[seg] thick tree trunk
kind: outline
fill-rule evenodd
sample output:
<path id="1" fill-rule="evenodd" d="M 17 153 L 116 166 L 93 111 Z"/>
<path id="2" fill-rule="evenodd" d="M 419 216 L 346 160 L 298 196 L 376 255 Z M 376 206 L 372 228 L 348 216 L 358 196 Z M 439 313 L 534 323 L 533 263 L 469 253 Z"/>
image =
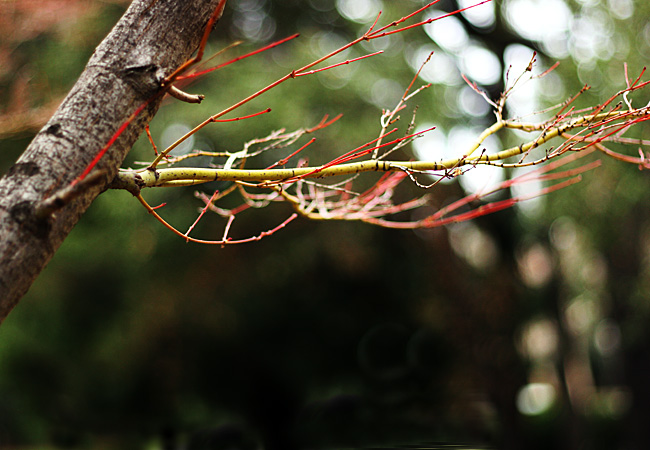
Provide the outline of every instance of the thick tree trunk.
<path id="1" fill-rule="evenodd" d="M 137 108 L 159 92 L 161 78 L 169 74 L 189 58 L 198 45 L 209 18 L 219 0 L 134 0 L 125 14 L 106 38 L 97 48 L 79 79 L 54 115 L 38 134 L 17 162 L 0 181 L 0 323 L 18 302 L 94 199 L 113 178 L 126 155 L 159 106 L 160 98 L 150 103 L 107 152 L 95 170 L 106 171 L 100 183 L 87 189 L 70 203 L 49 217 L 40 220 L 35 214 L 36 206 L 44 199 L 70 184 L 87 166 L 118 129 Z"/>

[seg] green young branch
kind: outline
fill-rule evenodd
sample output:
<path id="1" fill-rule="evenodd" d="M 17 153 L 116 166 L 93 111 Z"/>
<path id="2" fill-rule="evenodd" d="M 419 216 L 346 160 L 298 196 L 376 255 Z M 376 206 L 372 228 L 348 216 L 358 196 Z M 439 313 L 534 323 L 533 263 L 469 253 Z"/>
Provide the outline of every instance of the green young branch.
<path id="1" fill-rule="evenodd" d="M 125 189 L 137 196 L 142 188 L 190 186 L 215 181 L 228 181 L 258 183 L 264 186 L 305 178 L 321 178 L 352 175 L 364 172 L 418 171 L 449 171 L 466 166 L 504 161 L 512 157 L 524 154 L 565 133 L 578 128 L 584 128 L 607 121 L 645 116 L 649 114 L 646 108 L 636 110 L 618 111 L 582 116 L 557 126 L 552 126 L 507 120 L 497 122 L 480 134 L 477 139 L 463 156 L 440 161 L 387 161 L 374 159 L 349 163 L 343 163 L 329 166 L 267 169 L 245 169 L 189 168 L 185 167 L 153 169 L 149 168 L 136 171 L 121 171 L 110 187 L 116 189 Z M 530 132 L 542 131 L 540 135 L 527 143 L 491 154 L 474 155 L 486 138 L 504 128 L 521 130 Z"/>

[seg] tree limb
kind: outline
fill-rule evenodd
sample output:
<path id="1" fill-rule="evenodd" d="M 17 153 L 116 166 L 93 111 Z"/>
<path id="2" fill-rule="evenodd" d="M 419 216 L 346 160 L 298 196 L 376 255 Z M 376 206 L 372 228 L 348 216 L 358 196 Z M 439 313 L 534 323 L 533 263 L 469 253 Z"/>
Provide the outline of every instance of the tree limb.
<path id="1" fill-rule="evenodd" d="M 135 118 L 102 159 L 95 170 L 103 172 L 104 178 L 95 184 L 90 184 L 57 212 L 43 219 L 36 214 L 37 206 L 70 185 L 139 106 L 161 93 L 160 82 L 188 59 L 196 49 L 218 0 L 134 0 L 125 14 L 95 51 L 79 79 L 54 115 L 37 135 L 16 163 L 0 181 L 0 323 L 4 320 L 54 254 L 73 227 L 95 198 L 115 176 L 123 160 L 143 129 L 158 109 L 162 95 L 150 102 L 141 114 Z"/>

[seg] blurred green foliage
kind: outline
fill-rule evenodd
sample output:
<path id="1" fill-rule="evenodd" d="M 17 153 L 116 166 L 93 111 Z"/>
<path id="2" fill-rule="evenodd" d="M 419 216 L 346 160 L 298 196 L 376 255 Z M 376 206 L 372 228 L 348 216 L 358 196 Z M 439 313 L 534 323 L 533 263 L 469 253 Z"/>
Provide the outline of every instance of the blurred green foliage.
<path id="1" fill-rule="evenodd" d="M 107 192 L 98 198 L 24 299 L 0 327 L 0 448 L 240 449 L 353 448 L 438 442 L 518 449 L 577 448 L 646 448 L 650 437 L 645 421 L 650 415 L 649 366 L 650 226 L 647 173 L 607 159 L 579 185 L 553 194 L 531 208 L 519 208 L 447 228 L 415 232 L 391 231 L 354 223 L 318 223 L 301 220 L 253 245 L 219 248 L 187 244 L 154 221 L 127 192 Z M 418 123 L 435 123 L 445 135 L 469 123 L 478 130 L 492 122 L 492 112 L 471 102 L 454 63 L 463 64 L 460 54 L 447 51 L 420 29 L 351 51 L 346 59 L 385 47 L 385 54 L 320 75 L 292 80 L 243 108 L 240 115 L 271 107 L 273 112 L 256 119 L 208 127 L 196 136 L 194 149 L 236 151 L 247 141 L 280 128 L 294 129 L 314 125 L 325 115 L 345 114 L 340 121 L 320 133 L 307 154 L 313 163 L 326 161 L 375 137 L 382 108 L 392 107 L 414 75 L 413 59 L 419 49 L 434 50 L 453 62 L 451 75 L 432 73 L 447 81 L 436 83 L 416 98 Z M 623 61 L 633 79 L 650 53 L 649 4 L 627 0 L 584 0 L 567 2 L 566 49 L 532 35 L 534 22 L 544 19 L 530 10 L 526 23 L 516 22 L 512 13 L 525 0 L 496 2 L 494 23 L 477 27 L 464 15 L 457 18 L 470 43 L 492 51 L 502 66 L 527 64 L 533 49 L 539 52 L 540 71 L 561 58 L 561 65 L 550 77 L 524 85 L 535 93 L 526 105 L 541 109 L 564 100 L 587 83 L 594 87 L 576 101 L 581 108 L 603 101 L 624 86 Z M 240 38 L 245 42 L 222 57 L 232 57 L 298 31 L 301 38 L 207 76 L 186 87 L 208 98 L 199 106 L 167 101 L 150 126 L 157 144 L 172 125 L 191 126 L 332 48 L 359 35 L 373 20 L 355 21 L 349 8 L 379 8 L 380 1 L 308 0 L 234 0 L 211 38 L 208 54 Z M 11 47 L 12 62 L 29 72 L 33 95 L 27 105 L 33 108 L 67 91 L 94 47 L 117 19 L 125 5 L 97 3 L 90 12 L 65 25 L 66 33 L 49 28 Z M 193 222 L 200 206 L 189 188 L 144 193 L 151 204 L 166 202 L 164 216 L 183 230 Z M 287 206 L 242 212 L 233 225 L 234 237 L 249 237 L 277 225 L 291 212 Z M 29 132 L 3 138 L 0 166 L 5 172 L 31 137 Z M 424 4 L 414 0 L 381 2 L 383 24 Z M 465 194 L 456 182 L 432 191 L 434 208 Z M 225 223 L 207 216 L 196 230 L 201 237 L 220 237 Z M 140 139 L 124 166 L 153 157 L 148 140 Z M 602 47 L 586 48 L 582 40 L 598 24 Z M 484 87 L 494 98 L 503 88 L 503 78 Z M 507 50 L 528 50 L 527 56 L 507 63 Z M 5 73 L 0 88 L 10 93 L 15 79 Z M 499 136 L 503 145 L 517 145 L 521 136 Z M 558 0 L 552 3 L 556 24 L 563 22 Z M 436 7 L 448 12 L 458 5 L 444 0 Z M 647 95 L 640 92 L 636 105 L 645 104 Z"/>

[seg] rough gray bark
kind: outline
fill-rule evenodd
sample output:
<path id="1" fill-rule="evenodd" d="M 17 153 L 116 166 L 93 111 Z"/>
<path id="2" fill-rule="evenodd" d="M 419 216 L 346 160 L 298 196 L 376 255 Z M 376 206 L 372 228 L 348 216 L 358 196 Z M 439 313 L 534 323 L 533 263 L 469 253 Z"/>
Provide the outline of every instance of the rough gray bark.
<path id="1" fill-rule="evenodd" d="M 54 115 L 38 134 L 17 162 L 0 181 L 0 323 L 4 320 L 51 258 L 70 231 L 95 198 L 113 178 L 126 155 L 159 106 L 160 98 L 150 103 L 107 152 L 95 170 L 105 171 L 105 175 L 96 186 L 90 187 L 69 204 L 44 220 L 36 217 L 35 208 L 38 203 L 68 185 L 82 172 L 118 129 L 137 108 L 160 92 L 160 78 L 169 74 L 189 58 L 198 45 L 209 18 L 219 0 L 134 0 L 125 14 L 95 51 L 79 79 Z"/>

